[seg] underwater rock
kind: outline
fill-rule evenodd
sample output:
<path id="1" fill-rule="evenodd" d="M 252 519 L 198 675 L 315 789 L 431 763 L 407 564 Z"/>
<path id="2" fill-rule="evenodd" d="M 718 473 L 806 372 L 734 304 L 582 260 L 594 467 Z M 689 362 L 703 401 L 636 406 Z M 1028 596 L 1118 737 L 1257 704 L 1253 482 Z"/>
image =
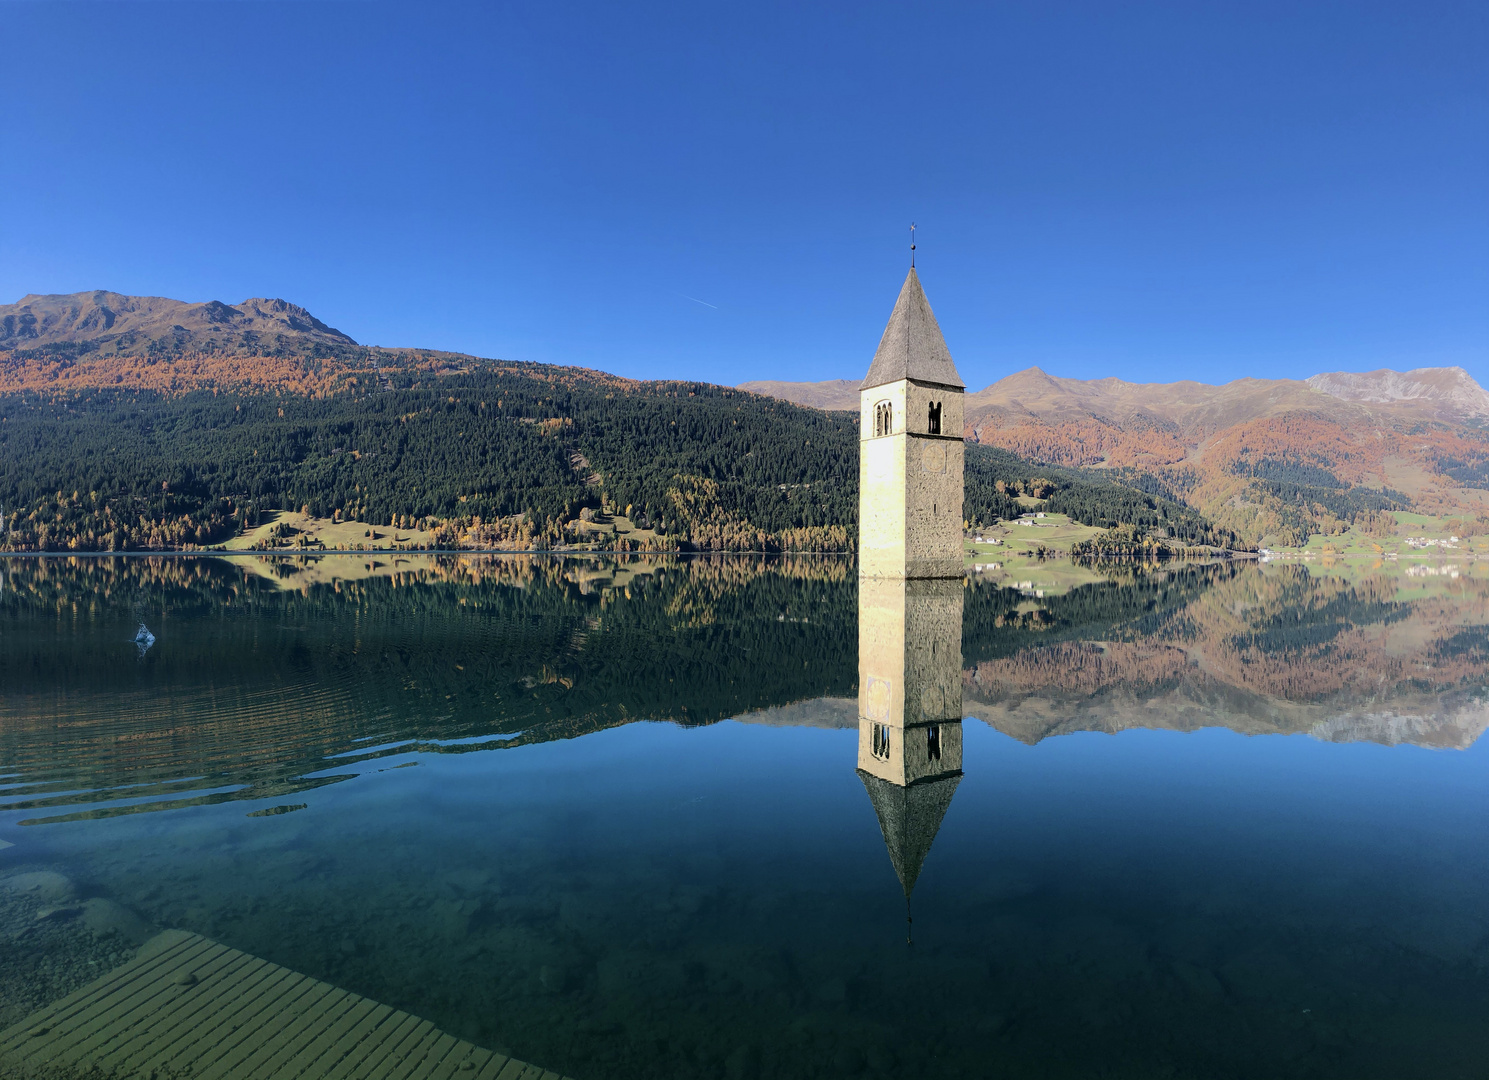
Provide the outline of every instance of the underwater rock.
<path id="1" fill-rule="evenodd" d="M 469 900 L 453 901 L 445 899 L 437 899 L 429 905 L 427 916 L 429 927 L 434 933 L 451 941 L 458 941 L 467 937 L 472 929 L 472 921 L 482 909 L 479 901 Z M 480 926 L 481 920 L 477 917 L 476 925 Z"/>
<path id="2" fill-rule="evenodd" d="M 103 898 L 92 898 L 82 903 L 82 924 L 96 937 L 104 937 L 113 934 L 118 934 L 133 945 L 140 945 L 155 934 L 156 929 L 133 911 L 113 901 Z"/>
<path id="3" fill-rule="evenodd" d="M 462 893 L 473 894 L 491 891 L 495 875 L 491 870 L 484 868 L 463 868 L 452 871 L 445 876 L 444 883 Z"/>
<path id="4" fill-rule="evenodd" d="M 10 874 L 0 879 L 0 889 L 25 896 L 36 901 L 55 905 L 64 903 L 74 898 L 75 890 L 72 882 L 60 873 L 47 870 L 41 870 Z"/>
<path id="5" fill-rule="evenodd" d="M 46 1004 L 58 1000 L 131 958 L 134 948 L 118 938 L 100 939 L 89 932 L 79 917 L 86 907 L 72 898 L 72 883 L 56 872 L 34 871 L 0 878 L 0 1030 L 13 1025 Z M 8 1077 L 13 1074 L 0 1064 L 0 1075 Z"/>
<path id="6" fill-rule="evenodd" d="M 68 920 L 82 913 L 82 907 L 78 905 L 67 904 L 58 906 L 45 906 L 37 911 L 35 917 L 37 921 L 63 921 Z"/>

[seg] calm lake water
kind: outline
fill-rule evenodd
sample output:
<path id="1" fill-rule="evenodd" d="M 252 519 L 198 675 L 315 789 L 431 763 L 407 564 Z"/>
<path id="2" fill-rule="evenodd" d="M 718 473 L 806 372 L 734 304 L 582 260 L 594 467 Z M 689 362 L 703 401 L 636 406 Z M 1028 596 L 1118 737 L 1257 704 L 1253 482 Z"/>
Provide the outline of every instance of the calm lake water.
<path id="1" fill-rule="evenodd" d="M 1044 597 L 983 582 L 860 588 L 852 561 L 833 559 L 326 558 L 0 559 L 0 882 L 44 870 L 128 922 L 187 929 L 427 1018 L 452 1033 L 582 1079 L 692 1077 L 1489 1077 L 1489 739 L 1489 581 L 1474 569 L 1220 565 L 1112 572 L 1111 580 Z M 127 935 L 98 932 L 88 949 L 22 909 L 0 928 L 0 1027 L 128 957 Z"/>

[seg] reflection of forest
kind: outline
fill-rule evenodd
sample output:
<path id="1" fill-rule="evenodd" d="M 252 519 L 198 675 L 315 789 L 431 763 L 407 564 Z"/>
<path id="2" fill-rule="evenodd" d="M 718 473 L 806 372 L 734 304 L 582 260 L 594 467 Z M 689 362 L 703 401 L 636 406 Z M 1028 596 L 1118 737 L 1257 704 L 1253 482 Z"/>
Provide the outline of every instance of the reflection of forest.
<path id="1" fill-rule="evenodd" d="M 1129 589 L 1088 588 L 1045 603 L 1037 610 L 1013 608 L 1006 589 L 985 598 L 977 616 L 988 628 L 964 673 L 968 711 L 1027 743 L 1068 731 L 1150 727 L 1189 730 L 1220 724 L 1245 733 L 1306 732 L 1325 738 L 1466 748 L 1489 726 L 1489 584 L 1461 578 L 1431 597 L 1400 601 L 1390 579 L 1319 577 L 1296 565 L 1272 568 L 1198 567 L 1149 576 Z"/>
<path id="2" fill-rule="evenodd" d="M 701 724 L 738 716 L 767 723 L 853 725 L 857 680 L 857 582 L 851 561 L 810 557 L 594 560 L 587 557 L 471 556 L 421 558 L 378 566 L 352 556 L 259 560 L 170 557 L 11 559 L 0 564 L 0 761 L 15 778 L 0 793 L 0 808 L 28 809 L 34 818 L 130 812 L 189 802 L 284 795 L 363 770 L 370 759 L 413 749 L 458 753 L 576 736 L 642 719 Z M 966 586 L 962 630 L 966 711 L 1024 742 L 1067 731 L 1226 726 L 1242 732 L 1308 732 L 1322 738 L 1466 747 L 1489 723 L 1484 686 L 1489 668 L 1489 586 L 1466 578 L 1438 582 L 1435 596 L 1401 601 L 1386 581 L 1310 577 L 1303 569 L 1187 565 L 1160 572 L 1141 572 L 1038 601 L 1010 589 Z M 141 622 L 157 637 L 143 655 L 132 641 Z"/>
<path id="3" fill-rule="evenodd" d="M 334 576 L 335 556 L 318 565 L 193 558 L 10 560 L 0 596 L 0 758 L 29 782 L 1 806 L 37 808 L 89 803 L 93 812 L 127 812 L 128 807 L 98 808 L 100 788 L 119 798 L 159 800 L 263 797 L 312 785 L 305 772 L 360 761 L 411 741 L 446 753 L 572 737 L 639 719 L 699 724 L 802 699 L 852 694 L 855 675 L 854 585 L 851 563 L 832 558 L 595 560 L 586 558 L 462 556 L 413 560 L 397 571 L 368 578 L 363 560 L 341 558 L 347 577 Z M 142 657 L 132 640 L 140 622 L 158 637 Z"/>

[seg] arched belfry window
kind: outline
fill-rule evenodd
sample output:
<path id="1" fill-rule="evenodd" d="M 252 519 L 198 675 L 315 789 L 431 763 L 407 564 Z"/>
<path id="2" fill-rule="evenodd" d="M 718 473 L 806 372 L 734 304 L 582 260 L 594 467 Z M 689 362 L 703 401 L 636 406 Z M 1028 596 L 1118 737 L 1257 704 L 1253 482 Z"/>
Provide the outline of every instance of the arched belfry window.
<path id="1" fill-rule="evenodd" d="M 927 727 L 927 755 L 929 760 L 938 762 L 941 758 L 941 726 L 938 724 Z"/>
<path id="2" fill-rule="evenodd" d="M 938 402 L 930 402 L 928 412 L 928 433 L 933 434 L 941 434 L 941 425 L 942 403 Z"/>
<path id="3" fill-rule="evenodd" d="M 874 757 L 885 760 L 890 757 L 890 725 L 875 723 L 872 729 L 872 753 Z"/>
<path id="4" fill-rule="evenodd" d="M 893 414 L 892 403 L 888 401 L 881 401 L 875 405 L 874 420 L 874 436 L 881 436 L 893 434 Z"/>

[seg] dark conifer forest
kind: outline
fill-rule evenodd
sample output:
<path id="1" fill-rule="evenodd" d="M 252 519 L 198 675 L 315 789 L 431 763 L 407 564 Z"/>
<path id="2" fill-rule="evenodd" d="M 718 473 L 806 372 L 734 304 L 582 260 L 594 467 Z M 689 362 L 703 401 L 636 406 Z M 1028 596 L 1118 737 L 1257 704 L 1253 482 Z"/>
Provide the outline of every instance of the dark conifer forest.
<path id="1" fill-rule="evenodd" d="M 460 364 L 353 349 L 358 356 L 305 360 L 305 386 L 215 385 L 201 378 L 172 389 L 170 359 L 141 361 L 165 372 L 155 385 L 110 386 L 96 374 L 85 382 L 63 378 L 0 393 L 0 544 L 11 550 L 157 550 L 212 545 L 256 525 L 267 511 L 289 509 L 383 526 L 432 529 L 443 547 L 481 538 L 493 546 L 556 547 L 572 541 L 580 517 L 623 513 L 659 549 L 851 551 L 857 526 L 857 414 L 822 411 L 703 382 L 636 382 L 578 369 L 460 359 Z M 1124 524 L 1196 542 L 1225 543 L 1196 512 L 1176 502 L 1081 471 L 1034 465 L 1006 452 L 972 445 L 967 456 L 967 519 L 977 525 L 1021 512 L 1012 496 L 1026 493 L 1088 525 Z M 49 355 L 50 370 L 67 376 L 76 358 Z"/>

